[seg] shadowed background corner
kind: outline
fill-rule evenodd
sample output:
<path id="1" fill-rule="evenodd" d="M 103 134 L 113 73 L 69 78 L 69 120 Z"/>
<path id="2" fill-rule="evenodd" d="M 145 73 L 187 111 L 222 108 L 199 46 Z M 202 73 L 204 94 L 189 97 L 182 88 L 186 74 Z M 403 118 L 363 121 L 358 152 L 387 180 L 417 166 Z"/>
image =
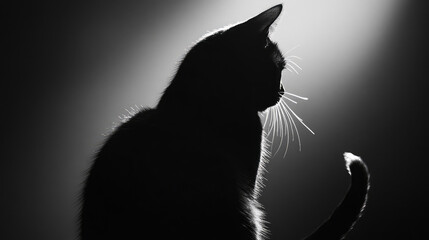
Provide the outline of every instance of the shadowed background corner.
<path id="1" fill-rule="evenodd" d="M 4 152 L 1 160 L 0 239 L 73 239 L 76 235 L 77 196 L 92 156 L 120 115 L 136 105 L 150 107 L 154 106 L 173 75 L 179 61 L 189 47 L 206 32 L 253 16 L 281 1 L 163 1 L 86 1 L 82 3 L 49 1 L 25 2 L 7 8 L 8 44 L 10 54 L 4 93 L 2 97 Z M 310 101 L 302 101 L 292 107 L 317 134 L 313 136 L 300 127 L 302 151 L 298 151 L 298 142 L 292 142 L 285 159 L 280 153 L 269 162 L 266 186 L 261 199 L 266 208 L 272 239 L 300 239 L 323 221 L 342 198 L 349 181 L 341 155 L 346 150 L 361 156 L 368 164 L 371 174 L 372 186 L 366 213 L 350 235 L 350 239 L 419 238 L 419 217 L 423 212 L 420 207 L 428 200 L 423 194 L 423 137 L 427 128 L 423 119 L 426 108 L 423 97 L 428 53 L 423 4 L 398 0 L 362 1 L 307 1 L 284 1 L 284 11 L 272 36 L 284 52 L 298 46 L 287 54 L 300 56 L 298 75 L 285 70 L 283 78 L 286 91 L 309 97 Z"/>

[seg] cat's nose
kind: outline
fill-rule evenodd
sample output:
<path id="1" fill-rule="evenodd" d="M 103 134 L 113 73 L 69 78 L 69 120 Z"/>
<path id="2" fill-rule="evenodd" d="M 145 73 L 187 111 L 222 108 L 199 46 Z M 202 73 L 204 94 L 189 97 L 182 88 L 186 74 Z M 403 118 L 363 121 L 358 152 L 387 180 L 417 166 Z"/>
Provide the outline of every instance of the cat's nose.
<path id="1" fill-rule="evenodd" d="M 280 87 L 279 94 L 282 95 L 284 94 L 284 89 L 282 83 L 280 83 Z"/>

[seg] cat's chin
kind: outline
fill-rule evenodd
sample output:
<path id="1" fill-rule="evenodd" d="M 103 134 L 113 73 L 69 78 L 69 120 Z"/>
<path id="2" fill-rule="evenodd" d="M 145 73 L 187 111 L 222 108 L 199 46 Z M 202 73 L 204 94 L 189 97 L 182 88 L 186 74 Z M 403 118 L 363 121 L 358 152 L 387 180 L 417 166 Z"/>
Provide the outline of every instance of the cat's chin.
<path id="1" fill-rule="evenodd" d="M 278 93 L 280 98 L 284 95 L 285 92 L 282 84 L 280 84 L 280 88 Z"/>
<path id="2" fill-rule="evenodd" d="M 279 88 L 277 95 L 276 93 L 275 97 L 272 97 L 276 100 L 272 101 L 275 103 L 270 106 L 271 107 L 276 105 L 281 101 L 283 94 L 284 96 L 284 92 L 285 92 L 282 84 L 280 84 L 280 90 Z"/>

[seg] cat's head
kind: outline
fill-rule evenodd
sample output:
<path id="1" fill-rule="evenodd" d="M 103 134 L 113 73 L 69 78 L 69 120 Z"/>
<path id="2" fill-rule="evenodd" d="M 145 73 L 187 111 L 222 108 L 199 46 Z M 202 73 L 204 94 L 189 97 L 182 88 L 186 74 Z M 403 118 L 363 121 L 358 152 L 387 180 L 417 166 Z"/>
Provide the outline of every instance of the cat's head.
<path id="1" fill-rule="evenodd" d="M 169 90 L 177 93 L 190 101 L 199 101 L 203 104 L 225 108 L 230 107 L 262 111 L 278 102 L 284 92 L 281 83 L 281 73 L 285 66 L 285 61 L 277 45 L 269 39 L 269 33 L 271 26 L 281 13 L 283 5 L 277 5 L 244 22 L 218 30 L 202 38 L 187 54 L 180 65 L 175 78 L 167 91 Z"/>

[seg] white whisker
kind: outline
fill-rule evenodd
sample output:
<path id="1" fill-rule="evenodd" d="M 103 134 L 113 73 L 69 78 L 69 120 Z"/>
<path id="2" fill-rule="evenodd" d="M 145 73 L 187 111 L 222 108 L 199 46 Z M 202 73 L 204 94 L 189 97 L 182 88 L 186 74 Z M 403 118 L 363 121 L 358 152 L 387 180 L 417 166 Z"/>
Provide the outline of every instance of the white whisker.
<path id="1" fill-rule="evenodd" d="M 313 135 L 315 134 L 303 121 L 290 107 L 286 104 L 286 106 L 290 111 L 300 122 L 303 126 L 307 128 L 307 130 L 309 130 Z"/>
<path id="2" fill-rule="evenodd" d="M 297 102 L 285 96 L 282 96 L 282 98 L 287 100 L 293 103 L 297 104 Z"/>
<path id="3" fill-rule="evenodd" d="M 274 143 L 275 137 L 277 133 L 277 121 L 278 119 L 276 110 L 276 106 L 274 106 L 273 109 L 272 114 L 273 112 L 273 127 L 272 138 L 271 138 L 273 143 Z M 273 145 L 271 145 L 271 152 L 273 149 Z"/>
<path id="4" fill-rule="evenodd" d="M 285 152 L 283 156 L 285 156 L 287 152 L 289 147 L 290 139 L 291 131 L 292 133 L 292 138 L 293 140 L 293 135 L 294 137 L 292 126 L 289 121 L 287 117 L 286 111 L 288 110 L 284 108 L 282 104 L 282 107 L 281 107 L 284 118 L 286 120 L 285 123 L 286 123 L 287 139 Z M 291 126 L 290 130 L 289 131 L 289 126 Z"/>
<path id="5" fill-rule="evenodd" d="M 293 125 L 294 130 L 295 129 L 298 141 L 299 147 L 299 151 L 301 151 L 301 142 L 299 132 L 295 122 L 292 116 L 291 116 L 289 111 L 290 109 L 287 104 L 288 103 L 284 102 L 284 106 L 286 107 L 286 113 L 290 122 L 292 123 L 291 126 L 292 124 L 291 129 Z M 293 134 L 293 129 L 292 132 Z"/>
<path id="6" fill-rule="evenodd" d="M 302 69 L 298 64 L 291 60 L 288 61 L 288 62 L 293 64 L 294 65 L 299 69 L 302 70 Z"/>
<path id="7" fill-rule="evenodd" d="M 304 100 L 308 100 L 308 98 L 306 97 L 304 97 L 294 94 L 284 91 L 284 94 L 287 94 L 294 97 Z"/>
<path id="8" fill-rule="evenodd" d="M 285 106 L 286 104 L 287 103 L 283 102 L 283 106 L 287 121 L 290 125 L 290 131 L 292 135 L 292 140 L 294 143 L 295 139 L 294 128 L 296 132 L 297 131 L 298 140 L 299 146 L 299 150 L 301 150 L 300 138 L 299 138 L 298 134 L 299 134 L 295 123 L 294 122 L 287 109 Z M 283 156 L 284 158 L 286 155 L 286 151 Z"/>
<path id="9" fill-rule="evenodd" d="M 287 118 L 284 111 L 286 111 L 285 110 L 282 104 L 280 103 L 284 100 L 281 100 L 279 104 L 278 103 L 280 113 L 284 120 L 285 118 L 286 120 L 285 125 L 283 129 L 282 128 L 282 133 L 281 138 L 278 149 L 275 154 L 277 154 L 277 153 L 281 147 L 283 142 L 283 138 L 286 134 L 286 144 L 285 155 L 288 150 L 289 144 L 289 130 Z M 283 133 L 283 131 L 284 132 L 284 136 Z"/>
<path id="10" fill-rule="evenodd" d="M 266 128 L 268 120 L 269 113 L 270 109 L 267 109 L 265 112 L 264 117 L 265 115 L 264 125 L 263 123 L 263 128 Z"/>
<path id="11" fill-rule="evenodd" d="M 299 47 L 301 46 L 299 44 L 294 47 L 286 51 L 284 54 L 285 55 L 290 52 L 294 50 Z"/>
<path id="12" fill-rule="evenodd" d="M 299 151 L 301 151 L 301 142 L 299 133 L 298 129 L 294 120 L 290 114 L 288 110 L 287 112 L 288 116 L 291 121 L 296 132 L 297 137 L 299 146 Z"/>
<path id="13" fill-rule="evenodd" d="M 283 139 L 283 130 L 284 132 L 283 127 L 283 121 L 281 121 L 282 114 L 281 113 L 281 108 L 277 107 L 279 106 L 277 103 L 276 108 L 276 110 L 278 114 L 279 118 L 279 122 L 278 120 L 280 131 L 280 142 L 275 153 L 274 154 L 275 156 L 280 149 L 282 145 Z"/>
<path id="14" fill-rule="evenodd" d="M 273 110 L 274 110 L 275 124 L 274 128 L 275 130 L 274 132 L 277 136 L 279 131 L 278 126 L 278 119 L 279 121 L 278 116 L 277 107 L 274 107 Z"/>
<path id="15" fill-rule="evenodd" d="M 295 55 L 291 55 L 289 56 L 285 56 L 287 57 L 284 59 L 289 60 L 292 58 L 295 58 L 301 60 L 302 60 L 302 58 Z"/>
<path id="16" fill-rule="evenodd" d="M 287 121 L 290 123 L 292 137 L 292 141 L 295 141 L 295 133 L 294 135 L 292 120 L 294 119 L 292 119 L 286 106 L 287 105 L 286 102 L 284 102 L 283 100 L 282 105 L 285 111 Z"/>
<path id="17" fill-rule="evenodd" d="M 279 115 L 278 108 L 276 104 L 275 108 L 276 124 L 276 129 L 277 129 L 276 133 L 277 137 L 279 135 L 281 131 L 280 132 L 280 127 L 281 117 Z"/>
<path id="18" fill-rule="evenodd" d="M 270 134 L 271 134 L 274 128 L 273 112 L 273 108 L 272 107 L 267 110 L 270 110 L 266 113 L 269 115 L 267 117 L 269 118 L 268 123 L 268 130 L 266 134 L 267 140 L 269 141 L 268 139 Z M 271 139 L 271 142 L 270 147 L 272 147 L 273 139 Z M 274 136 L 274 133 L 273 134 Z"/>
<path id="19" fill-rule="evenodd" d="M 273 122 L 272 118 L 273 120 L 272 112 L 272 108 L 270 108 L 268 113 L 269 121 L 269 126 L 268 124 L 269 128 L 267 134 L 267 136 L 269 136 L 273 128 Z"/>
<path id="20" fill-rule="evenodd" d="M 277 123 L 277 129 L 279 133 L 278 135 L 281 135 L 282 131 L 282 126 L 281 122 L 282 118 L 281 118 L 279 109 L 276 105 L 276 110 L 277 120 L 278 118 Z"/>
<path id="21" fill-rule="evenodd" d="M 293 66 L 288 63 L 290 62 L 286 63 L 286 66 L 290 67 L 295 73 L 299 75 L 299 73 Z"/>

